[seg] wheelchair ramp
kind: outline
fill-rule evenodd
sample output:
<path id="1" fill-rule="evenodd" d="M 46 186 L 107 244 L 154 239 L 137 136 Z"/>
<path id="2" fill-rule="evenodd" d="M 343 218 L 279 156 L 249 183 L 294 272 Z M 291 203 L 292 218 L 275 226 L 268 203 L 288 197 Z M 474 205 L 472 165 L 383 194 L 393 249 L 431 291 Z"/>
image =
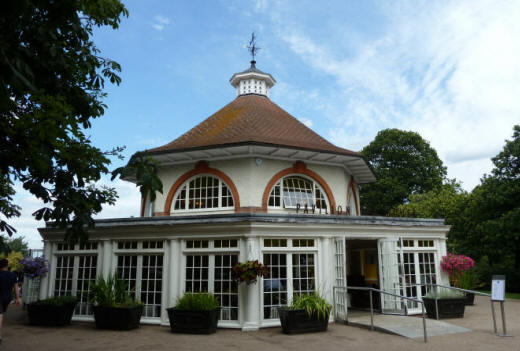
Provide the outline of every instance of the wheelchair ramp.
<path id="1" fill-rule="evenodd" d="M 379 331 L 402 336 L 409 338 L 423 338 L 423 319 L 415 316 L 388 315 L 374 314 L 374 329 Z M 470 332 L 471 330 L 445 322 L 431 319 L 426 319 L 427 337 L 450 334 Z M 367 328 L 371 328 L 370 313 L 364 313 L 362 314 L 356 313 L 354 314 L 349 314 L 348 321 L 348 325 L 352 325 Z"/>

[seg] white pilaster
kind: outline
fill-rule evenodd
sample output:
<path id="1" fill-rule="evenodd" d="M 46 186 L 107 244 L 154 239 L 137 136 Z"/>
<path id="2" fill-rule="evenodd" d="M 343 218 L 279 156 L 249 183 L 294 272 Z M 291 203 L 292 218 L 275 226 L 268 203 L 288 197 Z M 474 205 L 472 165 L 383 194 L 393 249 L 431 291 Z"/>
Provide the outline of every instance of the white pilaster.
<path id="1" fill-rule="evenodd" d="M 98 274 L 106 278 L 111 274 L 115 273 L 115 267 L 113 267 L 113 246 L 111 240 L 101 240 L 100 243 L 102 247 L 101 248 L 98 259 L 98 262 L 101 262 L 101 268 Z"/>
<path id="2" fill-rule="evenodd" d="M 243 312 L 242 317 L 243 315 L 242 331 L 254 331 L 259 329 L 260 324 L 261 288 L 261 284 L 257 281 L 256 283 L 249 285 L 242 283 L 239 285 L 241 300 L 241 308 Z M 260 250 L 259 239 L 255 237 L 250 237 L 245 240 L 245 258 L 247 261 L 252 260 L 260 260 Z"/>
<path id="3" fill-rule="evenodd" d="M 44 299 L 48 297 L 49 297 L 49 289 L 51 276 L 51 272 L 54 268 L 54 266 L 50 266 L 50 270 L 47 274 L 46 276 L 41 279 L 40 284 L 39 299 Z M 48 241 L 44 241 L 43 255 L 51 264 L 52 258 L 52 248 L 53 244 Z"/>

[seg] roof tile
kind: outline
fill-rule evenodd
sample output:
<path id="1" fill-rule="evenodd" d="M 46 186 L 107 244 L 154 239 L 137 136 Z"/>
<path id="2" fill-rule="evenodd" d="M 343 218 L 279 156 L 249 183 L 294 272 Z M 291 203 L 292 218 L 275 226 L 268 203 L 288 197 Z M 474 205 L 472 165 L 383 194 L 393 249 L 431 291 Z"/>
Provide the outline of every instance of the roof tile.
<path id="1" fill-rule="evenodd" d="M 249 142 L 291 147 L 347 155 L 360 156 L 360 153 L 337 147 L 323 138 L 278 106 L 268 98 L 260 95 L 251 94 L 239 96 L 234 100 L 211 116 L 175 140 L 163 146 L 148 150 L 149 153 L 161 153 L 224 145 Z"/>

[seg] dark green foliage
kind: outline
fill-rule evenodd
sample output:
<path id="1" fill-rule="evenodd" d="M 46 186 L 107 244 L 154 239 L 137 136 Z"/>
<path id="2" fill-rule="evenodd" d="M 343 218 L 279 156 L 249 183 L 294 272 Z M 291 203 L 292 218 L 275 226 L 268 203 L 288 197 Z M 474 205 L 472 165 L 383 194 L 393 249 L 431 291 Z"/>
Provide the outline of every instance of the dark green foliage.
<path id="1" fill-rule="evenodd" d="M 29 253 L 29 249 L 28 244 L 23 236 L 15 238 L 8 238 L 0 235 L 0 253 L 4 253 L 6 256 L 10 251 L 21 252 L 26 257 Z"/>
<path id="2" fill-rule="evenodd" d="M 126 166 L 115 169 L 112 173 L 112 180 L 119 176 L 123 179 L 134 179 L 139 188 L 143 199 L 149 198 L 150 201 L 155 201 L 157 192 L 163 193 L 163 186 L 161 181 L 157 174 L 157 162 L 152 158 L 141 152 L 139 152 L 133 155 Z"/>
<path id="3" fill-rule="evenodd" d="M 173 308 L 180 310 L 203 311 L 209 311 L 214 310 L 220 308 L 220 304 L 218 300 L 212 294 L 206 293 L 185 293 L 182 297 L 178 299 L 176 304 Z"/>
<path id="4" fill-rule="evenodd" d="M 414 132 L 395 129 L 387 129 L 379 132 L 374 140 L 361 151 L 373 166 L 378 180 L 374 183 L 361 186 L 360 195 L 360 201 L 362 208 L 362 213 L 370 215 L 387 215 L 393 207 L 407 202 L 411 195 L 426 192 L 440 188 L 445 180 L 447 171 L 434 149 L 418 134 Z"/>
<path id="5" fill-rule="evenodd" d="M 322 297 L 316 292 L 310 294 L 294 295 L 292 303 L 288 308 L 293 309 L 303 309 L 307 312 L 308 316 L 317 315 L 319 319 L 325 319 L 329 314 L 332 308 L 332 306 Z"/>
<path id="6" fill-rule="evenodd" d="M 86 239 L 86 228 L 93 225 L 92 216 L 101 211 L 103 204 L 113 204 L 117 196 L 113 188 L 92 185 L 107 173 L 110 162 L 105 153 L 93 146 L 84 131 L 91 127 L 91 120 L 102 116 L 106 107 L 102 102 L 106 95 L 103 91 L 105 80 L 118 84 L 122 81 L 118 75 L 121 69 L 118 63 L 102 56 L 92 41 L 93 30 L 97 27 L 109 26 L 114 29 L 118 28 L 121 16 L 127 16 L 128 12 L 119 0 L 73 0 L 67 1 L 5 0 L 0 3 L 0 131 L 0 212 L 8 219 L 20 215 L 20 208 L 13 202 L 14 182 L 21 182 L 26 190 L 47 205 L 33 214 L 37 220 L 53 221 L 62 228 L 68 227 L 66 238 L 73 242 Z M 16 230 L 1 219 L 0 230 L 11 234 Z"/>
<path id="7" fill-rule="evenodd" d="M 106 280 L 104 277 L 98 277 L 96 281 L 90 282 L 89 301 L 97 306 L 110 307 L 133 307 L 141 303 L 135 301 L 128 290 L 127 282 L 117 276 L 110 275 Z"/>
<path id="8" fill-rule="evenodd" d="M 513 272 L 520 272 L 520 126 L 514 126 L 513 140 L 507 140 L 504 148 L 496 157 L 492 158 L 494 166 L 491 175 L 486 175 L 481 179 L 481 184 L 474 189 L 469 198 L 466 206 L 461 214 L 463 221 L 457 223 L 456 234 L 451 238 L 456 244 L 459 251 L 470 254 L 478 260 L 487 255 L 491 267 L 502 267 L 503 272 L 511 270 L 509 280 L 515 277 L 518 281 L 518 275 Z"/>
<path id="9" fill-rule="evenodd" d="M 77 298 L 74 296 L 65 295 L 67 296 L 59 296 L 51 297 L 43 300 L 39 300 L 38 299 L 37 304 L 46 305 L 51 305 L 60 306 L 73 304 L 77 303 Z"/>

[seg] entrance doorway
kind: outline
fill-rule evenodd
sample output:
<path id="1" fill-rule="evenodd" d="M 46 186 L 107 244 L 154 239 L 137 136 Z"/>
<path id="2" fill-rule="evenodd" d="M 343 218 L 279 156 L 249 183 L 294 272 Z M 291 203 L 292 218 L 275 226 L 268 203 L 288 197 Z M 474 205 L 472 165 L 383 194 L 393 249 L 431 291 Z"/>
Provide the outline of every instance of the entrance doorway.
<path id="1" fill-rule="evenodd" d="M 359 240 L 355 239 L 351 240 L 347 239 L 346 244 L 347 253 L 346 257 L 347 285 L 354 287 L 371 287 L 379 289 L 378 258 L 378 249 L 377 240 Z M 349 307 L 353 309 L 366 309 L 370 307 L 370 302 L 369 291 L 353 290 L 349 290 L 348 294 L 349 298 Z M 374 295 L 373 306 L 376 310 L 380 308 L 379 298 Z"/>

